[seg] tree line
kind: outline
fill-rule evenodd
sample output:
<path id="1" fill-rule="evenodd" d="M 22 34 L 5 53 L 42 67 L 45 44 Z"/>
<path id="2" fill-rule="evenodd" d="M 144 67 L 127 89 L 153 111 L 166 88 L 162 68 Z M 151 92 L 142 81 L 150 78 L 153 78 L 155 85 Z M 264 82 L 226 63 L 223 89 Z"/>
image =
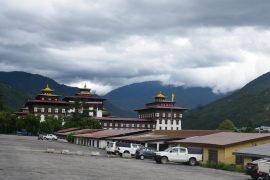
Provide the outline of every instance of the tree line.
<path id="1" fill-rule="evenodd" d="M 22 118 L 19 118 L 14 114 L 10 112 L 6 112 L 2 111 L 1 113 L 0 111 L 0 133 L 5 134 L 15 134 L 16 132 L 20 132 L 24 131 L 31 135 L 44 134 L 53 133 L 61 129 L 66 128 L 77 127 L 79 128 L 100 129 L 102 128 L 99 122 L 90 117 L 85 117 L 80 114 L 75 113 L 71 116 L 64 119 L 58 119 L 51 117 L 47 117 L 44 121 L 40 122 L 40 119 L 32 114 L 29 114 Z M 65 122 L 64 124 L 62 123 Z"/>

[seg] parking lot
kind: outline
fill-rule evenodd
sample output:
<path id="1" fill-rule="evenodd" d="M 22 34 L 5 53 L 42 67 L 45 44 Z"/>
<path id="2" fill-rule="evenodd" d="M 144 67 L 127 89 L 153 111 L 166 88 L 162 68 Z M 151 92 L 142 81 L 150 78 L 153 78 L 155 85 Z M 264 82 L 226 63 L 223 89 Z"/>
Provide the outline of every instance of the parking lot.
<path id="1" fill-rule="evenodd" d="M 52 141 L 44 141 L 38 140 L 34 137 L 0 135 L 0 180 L 20 180 L 24 179 L 30 180 L 45 179 L 52 180 L 56 179 L 75 180 L 93 180 L 102 180 L 106 179 L 111 180 L 139 180 L 137 179 L 158 180 L 168 179 L 177 180 L 244 180 L 251 179 L 247 176 L 240 173 L 235 173 L 218 170 L 203 168 L 197 166 L 193 167 L 180 164 L 165 164 L 167 165 L 157 164 L 151 160 L 143 160 L 127 159 L 111 157 L 107 157 L 104 151 L 82 146 L 67 143 Z M 81 152 L 80 155 L 72 155 L 44 152 L 48 149 L 55 149 L 56 151 L 67 150 L 71 152 Z M 96 152 L 100 152 L 100 156 L 91 156 L 91 152 Z"/>

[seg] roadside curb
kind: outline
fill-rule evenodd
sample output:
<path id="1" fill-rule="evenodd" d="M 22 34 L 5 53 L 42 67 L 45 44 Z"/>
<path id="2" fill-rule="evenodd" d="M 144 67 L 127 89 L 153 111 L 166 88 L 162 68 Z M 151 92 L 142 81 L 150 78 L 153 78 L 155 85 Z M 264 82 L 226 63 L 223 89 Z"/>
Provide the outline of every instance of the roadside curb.
<path id="1" fill-rule="evenodd" d="M 99 153 L 101 152 L 95 151 L 89 153 L 85 153 L 81 151 L 73 151 L 73 152 L 66 149 L 61 150 L 57 150 L 49 148 L 50 149 L 48 149 L 43 152 L 47 153 L 58 154 L 71 155 L 86 156 L 103 156 Z"/>

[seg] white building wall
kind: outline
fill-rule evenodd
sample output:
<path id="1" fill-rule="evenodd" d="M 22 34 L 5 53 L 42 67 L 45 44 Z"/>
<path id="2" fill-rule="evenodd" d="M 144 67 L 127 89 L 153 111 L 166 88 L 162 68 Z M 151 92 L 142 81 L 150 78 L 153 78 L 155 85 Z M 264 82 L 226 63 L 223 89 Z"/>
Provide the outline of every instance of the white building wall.
<path id="1" fill-rule="evenodd" d="M 106 140 L 99 140 L 99 148 L 106 148 L 107 143 Z"/>
<path id="2" fill-rule="evenodd" d="M 97 117 L 102 117 L 102 110 L 97 110 Z"/>
<path id="3" fill-rule="evenodd" d="M 159 130 L 160 130 L 161 127 L 161 130 L 177 130 L 178 127 L 178 130 L 181 130 L 181 120 L 172 119 L 171 121 L 170 119 L 166 121 L 168 122 L 166 124 L 165 119 L 162 119 L 160 124 L 160 119 L 157 119 L 156 122 L 156 128 L 154 129 Z M 178 121 L 179 121 L 179 123 L 175 123 Z"/>

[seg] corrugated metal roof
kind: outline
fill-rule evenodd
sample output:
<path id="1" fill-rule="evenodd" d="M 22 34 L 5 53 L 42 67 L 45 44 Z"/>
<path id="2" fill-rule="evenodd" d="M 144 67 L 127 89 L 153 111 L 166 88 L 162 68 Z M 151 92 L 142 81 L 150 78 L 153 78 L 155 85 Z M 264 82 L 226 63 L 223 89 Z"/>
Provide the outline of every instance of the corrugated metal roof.
<path id="1" fill-rule="evenodd" d="M 81 128 L 68 128 L 64 129 L 57 131 L 57 133 L 62 133 L 76 130 L 79 130 Z"/>
<path id="2" fill-rule="evenodd" d="M 120 137 L 112 138 L 109 139 L 116 140 L 135 142 L 148 142 L 170 140 L 183 139 L 196 136 L 200 136 L 212 134 L 222 132 L 224 131 L 218 130 L 183 130 L 179 131 L 173 130 L 156 130 L 142 134 L 129 136 Z"/>
<path id="3" fill-rule="evenodd" d="M 251 157 L 270 157 L 270 144 L 265 144 L 263 145 L 255 146 L 253 147 L 238 151 L 233 153 L 234 154 L 239 155 L 243 155 Z"/>
<path id="4" fill-rule="evenodd" d="M 91 133 L 79 134 L 74 136 L 77 137 L 81 137 L 97 139 L 106 138 L 115 136 L 126 135 L 135 133 L 139 133 L 142 132 L 142 133 L 147 131 L 149 130 L 145 130 L 129 129 L 118 130 L 114 129 L 116 130 L 104 130 L 96 132 Z"/>
<path id="5" fill-rule="evenodd" d="M 60 133 L 56 133 L 59 135 L 66 135 L 75 134 L 73 135 L 81 134 L 90 133 L 98 131 L 101 131 L 103 129 L 80 129 L 78 130 L 71 131 Z"/>
<path id="6" fill-rule="evenodd" d="M 261 139 L 264 139 L 269 138 L 270 141 L 270 133 L 258 134 L 260 133 L 245 133 L 227 132 L 223 132 L 219 133 L 208 135 L 197 137 L 193 137 L 182 140 L 176 141 L 173 142 L 178 143 L 200 144 L 215 145 L 220 146 L 224 146 L 241 143 L 243 142 Z"/>

